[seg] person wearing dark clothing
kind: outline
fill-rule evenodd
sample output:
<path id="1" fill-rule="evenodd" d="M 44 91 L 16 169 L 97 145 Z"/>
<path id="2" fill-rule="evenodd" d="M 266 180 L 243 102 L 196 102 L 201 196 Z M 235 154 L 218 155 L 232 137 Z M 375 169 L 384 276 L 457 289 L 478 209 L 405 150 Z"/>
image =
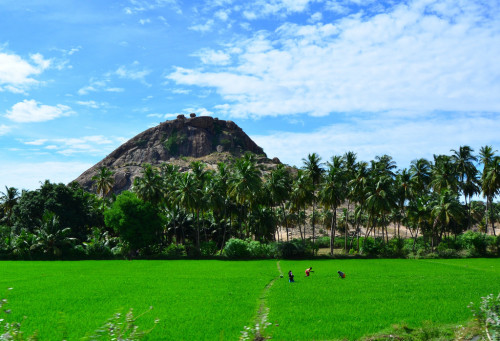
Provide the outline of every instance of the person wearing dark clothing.
<path id="1" fill-rule="evenodd" d="M 290 284 L 292 282 L 294 282 L 294 276 L 291 270 L 288 272 L 289 280 Z"/>

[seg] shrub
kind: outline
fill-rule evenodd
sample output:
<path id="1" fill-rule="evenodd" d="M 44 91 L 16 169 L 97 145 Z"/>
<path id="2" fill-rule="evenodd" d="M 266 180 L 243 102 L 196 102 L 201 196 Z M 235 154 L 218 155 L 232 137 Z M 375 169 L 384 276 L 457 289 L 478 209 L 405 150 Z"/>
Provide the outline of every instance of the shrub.
<path id="1" fill-rule="evenodd" d="M 167 258 L 179 258 L 187 256 L 186 251 L 184 245 L 180 244 L 177 245 L 173 243 L 163 249 L 164 250 L 160 253 Z"/>
<path id="2" fill-rule="evenodd" d="M 249 258 L 250 256 L 250 252 L 247 247 L 247 243 L 243 240 L 235 238 L 232 238 L 227 241 L 223 252 L 226 257 L 233 259 L 242 259 Z"/>
<path id="3" fill-rule="evenodd" d="M 301 240 L 293 239 L 292 241 L 280 243 L 277 246 L 277 257 L 282 258 L 296 258 L 308 256 L 313 256 L 313 250 L 310 245 L 311 244 Z"/>
<path id="4" fill-rule="evenodd" d="M 496 296 L 492 294 L 489 295 L 485 297 L 483 297 L 480 304 L 478 308 L 475 307 L 474 303 L 470 303 L 469 307 L 472 311 L 474 316 L 482 327 L 483 327 L 487 335 L 489 340 L 500 340 L 500 293 Z"/>
<path id="5" fill-rule="evenodd" d="M 486 235 L 480 232 L 468 231 L 459 236 L 459 240 L 461 245 L 463 249 L 469 250 L 471 256 L 482 256 L 486 255 L 487 246 L 487 242 Z"/>
<path id="6" fill-rule="evenodd" d="M 251 257 L 254 258 L 274 258 L 276 253 L 276 244 L 270 244 L 260 243 L 259 241 L 255 241 L 247 240 L 247 247 Z"/>
<path id="7" fill-rule="evenodd" d="M 215 255 L 218 250 L 217 246 L 215 241 L 209 241 L 207 242 L 202 242 L 200 245 L 201 252 L 201 256 L 206 257 L 210 257 Z"/>
<path id="8" fill-rule="evenodd" d="M 386 246 L 382 238 L 366 238 L 361 248 L 361 253 L 367 256 L 372 257 L 386 254 Z"/>

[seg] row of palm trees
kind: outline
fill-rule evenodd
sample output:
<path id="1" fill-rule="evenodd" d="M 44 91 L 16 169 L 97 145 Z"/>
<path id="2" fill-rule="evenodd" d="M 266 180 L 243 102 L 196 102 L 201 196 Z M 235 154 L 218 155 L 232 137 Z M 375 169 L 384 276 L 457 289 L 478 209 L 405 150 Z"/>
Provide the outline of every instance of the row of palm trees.
<path id="1" fill-rule="evenodd" d="M 288 241 L 290 229 L 298 228 L 301 239 L 306 239 L 306 225 L 311 226 L 313 244 L 316 239 L 316 227 L 320 225 L 330 230 L 330 247 L 332 254 L 336 236 L 339 230 L 344 234 L 345 251 L 356 239 L 359 250 L 359 238 L 364 230 L 364 236 L 377 235 L 385 241 L 389 240 L 388 225 L 394 224 L 399 238 L 401 225 L 407 227 L 415 240 L 418 234 L 428 236 L 433 249 L 444 235 L 456 235 L 476 225 L 482 227 L 485 233 L 495 233 L 495 223 L 498 219 L 498 204 L 493 200 L 500 192 L 500 157 L 490 145 L 482 147 L 477 156 L 469 146 L 462 146 L 456 150 L 451 150 L 451 155 L 435 155 L 432 161 L 423 158 L 412 161 L 410 167 L 398 170 L 395 161 L 388 155 L 377 156 L 369 162 L 358 161 L 356 153 L 348 152 L 343 155 L 336 155 L 324 164 L 316 153 L 309 154 L 303 161 L 303 167 L 299 169 L 279 165 L 271 171 L 263 172 L 251 153 L 231 163 L 219 163 L 216 170 L 208 170 L 202 162 L 192 162 L 190 172 L 181 173 L 178 168 L 170 164 L 164 164 L 157 168 L 145 164 L 142 176 L 135 179 L 132 190 L 143 200 L 150 202 L 167 215 L 174 217 L 183 212 L 192 217 L 196 230 L 195 238 L 196 246 L 200 248 L 200 231 L 204 230 L 207 240 L 207 226 L 203 226 L 208 219 L 221 230 L 221 245 L 230 237 L 251 237 L 263 241 L 277 238 L 275 232 L 285 228 Z M 103 168 L 95 178 L 97 191 L 103 196 L 111 191 L 113 175 L 110 170 Z M 486 205 L 481 201 L 471 200 L 480 195 L 486 199 Z M 178 230 L 174 219 L 174 230 Z"/>

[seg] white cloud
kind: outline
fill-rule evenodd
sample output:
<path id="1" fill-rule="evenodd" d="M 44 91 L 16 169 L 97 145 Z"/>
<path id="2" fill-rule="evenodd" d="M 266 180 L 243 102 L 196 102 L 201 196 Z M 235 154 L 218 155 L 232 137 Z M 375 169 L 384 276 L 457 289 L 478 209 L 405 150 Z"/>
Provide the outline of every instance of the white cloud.
<path id="1" fill-rule="evenodd" d="M 360 160 L 368 161 L 379 155 L 387 154 L 393 157 L 398 164 L 399 168 L 409 167 L 410 162 L 414 159 L 422 157 L 432 160 L 432 154 L 450 154 L 450 149 L 456 149 L 463 145 L 468 145 L 474 148 L 477 154 L 480 147 L 487 144 L 496 146 L 500 146 L 500 114 L 456 114 L 445 117 L 438 115 L 422 120 L 414 119 L 398 113 L 387 113 L 367 119 L 355 118 L 342 123 L 333 124 L 310 133 L 275 132 L 269 135 L 256 135 L 250 136 L 258 145 L 262 147 L 269 157 L 278 156 L 282 162 L 293 165 L 301 166 L 301 159 L 310 153 L 317 152 L 326 162 L 334 155 L 341 155 L 348 151 L 356 152 Z"/>
<path id="2" fill-rule="evenodd" d="M 33 64 L 30 63 L 19 56 L 14 54 L 2 53 L 0 51 L 0 92 L 6 90 L 15 93 L 23 93 L 31 87 L 39 84 L 40 82 L 32 77 L 41 73 L 50 66 L 51 61 L 44 59 L 41 54 L 34 54 L 30 56 Z"/>
<path id="3" fill-rule="evenodd" d="M 25 142 L 26 145 L 34 145 L 39 146 L 44 144 L 49 140 L 45 139 L 37 139 L 37 140 Z"/>
<path id="4" fill-rule="evenodd" d="M 38 189 L 45 180 L 49 180 L 54 183 L 63 183 L 67 184 L 74 180 L 87 169 L 94 164 L 79 162 L 51 162 L 27 163 L 17 162 L 3 162 L 0 171 L 1 187 L 4 188 L 4 186 L 13 187 L 20 189 L 33 190 Z"/>
<path id="5" fill-rule="evenodd" d="M 211 31 L 214 24 L 214 20 L 210 19 L 203 24 L 191 25 L 193 26 L 187 27 L 191 30 L 201 32 L 206 32 Z"/>
<path id="6" fill-rule="evenodd" d="M 168 6 L 174 9 L 178 14 L 182 13 L 181 9 L 176 0 L 129 0 L 130 6 L 124 7 L 124 12 L 127 14 L 133 14 L 141 12 L 151 11 L 166 7 Z"/>
<path id="7" fill-rule="evenodd" d="M 0 136 L 4 135 L 10 132 L 12 128 L 9 126 L 3 124 L 1 125 L 0 126 Z"/>
<path id="8" fill-rule="evenodd" d="M 127 79 L 138 80 L 145 84 L 147 84 L 145 80 L 145 77 L 151 73 L 151 71 L 146 69 L 141 69 L 138 67 L 139 63 L 138 62 L 134 62 L 131 67 L 121 66 L 115 71 L 116 75 L 121 78 Z"/>
<path id="9" fill-rule="evenodd" d="M 89 107 L 93 109 L 97 109 L 100 108 L 107 105 L 105 104 L 107 103 L 98 103 L 92 100 L 88 100 L 90 101 L 77 101 L 76 103 L 80 105 Z"/>
<path id="10" fill-rule="evenodd" d="M 222 51 L 218 50 L 217 51 L 210 49 L 203 49 L 198 52 L 199 53 L 194 54 L 199 57 L 203 64 L 220 65 L 228 65 L 231 59 L 230 55 Z"/>
<path id="11" fill-rule="evenodd" d="M 74 113 L 71 108 L 65 105 L 59 104 L 55 106 L 52 106 L 40 104 L 34 100 L 25 100 L 22 102 L 20 102 L 14 105 L 11 110 L 7 111 L 5 117 L 13 121 L 26 123 L 27 122 L 40 122 L 47 121 L 55 119 L 59 117 L 68 116 Z"/>
<path id="12" fill-rule="evenodd" d="M 238 117 L 297 114 L 304 113 L 319 116 L 335 112 L 377 111 L 397 109 L 429 111 L 436 110 L 455 111 L 500 111 L 500 64 L 497 59 L 500 54 L 500 5 L 490 4 L 493 8 L 470 2 L 415 1 L 394 6 L 389 12 L 372 16 L 352 15 L 332 23 L 309 25 L 284 24 L 274 32 L 258 32 L 250 39 L 231 44 L 220 52 L 229 54 L 236 47 L 242 50 L 239 54 L 233 54 L 233 64 L 217 70 L 176 68 L 168 77 L 179 84 L 213 88 L 221 95 L 231 114 Z M 308 1 L 303 1 L 301 6 L 307 6 Z"/>

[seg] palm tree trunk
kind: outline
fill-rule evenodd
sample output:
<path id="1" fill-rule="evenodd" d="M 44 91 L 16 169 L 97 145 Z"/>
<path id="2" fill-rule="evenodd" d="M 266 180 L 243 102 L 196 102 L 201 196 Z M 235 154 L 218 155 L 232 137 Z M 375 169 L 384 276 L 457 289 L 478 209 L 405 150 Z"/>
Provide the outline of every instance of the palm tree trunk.
<path id="1" fill-rule="evenodd" d="M 285 209 L 284 203 L 283 202 L 281 203 L 283 214 L 284 220 L 285 222 L 287 238 L 287 243 L 289 240 L 289 234 L 288 225 Z"/>
<path id="2" fill-rule="evenodd" d="M 336 206 L 332 206 L 333 213 L 331 222 L 330 235 L 330 253 L 333 257 L 334 251 L 335 236 L 336 224 Z"/>

